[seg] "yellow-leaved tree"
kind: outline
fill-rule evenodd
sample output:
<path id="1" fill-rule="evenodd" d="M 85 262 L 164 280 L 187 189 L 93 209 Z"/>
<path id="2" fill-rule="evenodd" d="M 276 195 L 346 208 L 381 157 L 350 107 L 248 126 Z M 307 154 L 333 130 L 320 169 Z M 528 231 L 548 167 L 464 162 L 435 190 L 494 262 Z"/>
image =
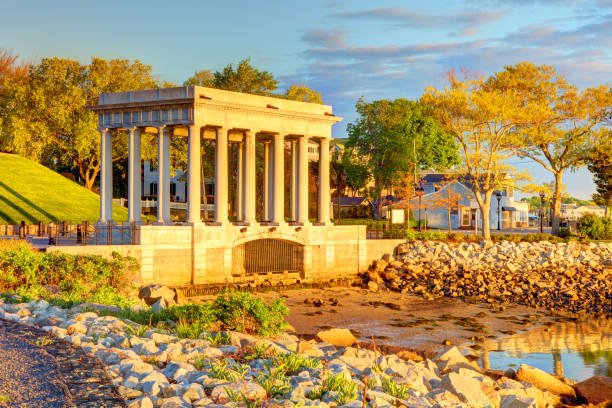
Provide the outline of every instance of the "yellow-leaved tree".
<path id="1" fill-rule="evenodd" d="M 463 171 L 469 180 L 470 187 L 481 212 L 483 238 L 490 240 L 490 213 L 491 199 L 494 192 L 511 183 L 529 178 L 526 172 L 520 172 L 505 161 L 515 155 L 521 141 L 516 132 L 517 127 L 525 122 L 525 111 L 521 105 L 518 93 L 510 89 L 501 89 L 487 86 L 483 76 L 468 73 L 458 76 L 453 70 L 446 74 L 447 83 L 443 89 L 428 88 L 420 100 L 432 107 L 436 118 L 456 139 L 460 146 L 464 167 Z"/>
<path id="2" fill-rule="evenodd" d="M 580 90 L 570 84 L 563 75 L 558 74 L 554 67 L 526 62 L 521 62 L 511 66 L 507 66 L 504 71 L 497 73 L 487 81 L 487 86 L 502 92 L 511 92 L 516 94 L 521 108 L 528 114 L 524 116 L 525 122 L 514 130 L 521 140 L 517 145 L 518 156 L 531 158 L 552 173 L 554 178 L 554 189 L 552 193 L 552 233 L 557 234 L 559 229 L 563 191 L 563 175 L 566 170 L 574 170 L 585 165 L 592 148 L 605 140 L 603 136 L 606 131 L 604 124 L 606 114 L 612 105 L 612 94 L 608 85 L 599 86 Z"/>

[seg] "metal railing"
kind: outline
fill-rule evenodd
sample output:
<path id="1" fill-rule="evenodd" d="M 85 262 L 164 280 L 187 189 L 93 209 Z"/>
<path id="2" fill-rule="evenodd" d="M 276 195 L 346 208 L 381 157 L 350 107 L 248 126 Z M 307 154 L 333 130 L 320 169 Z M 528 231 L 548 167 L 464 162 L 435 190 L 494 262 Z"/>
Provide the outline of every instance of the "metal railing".
<path id="1" fill-rule="evenodd" d="M 412 229 L 402 224 L 388 224 L 387 223 L 380 225 L 382 224 L 369 225 L 366 230 L 366 239 L 401 239 L 406 237 L 406 230 Z"/>
<path id="2" fill-rule="evenodd" d="M 94 224 L 86 221 L 77 224 L 65 221 L 53 223 L 43 223 L 28 225 L 23 222 L 21 225 L 0 225 L 0 239 L 21 239 L 34 244 L 63 246 L 72 245 L 134 245 L 139 243 L 139 235 L 135 223 L 116 224 L 112 223 L 104 224 Z"/>

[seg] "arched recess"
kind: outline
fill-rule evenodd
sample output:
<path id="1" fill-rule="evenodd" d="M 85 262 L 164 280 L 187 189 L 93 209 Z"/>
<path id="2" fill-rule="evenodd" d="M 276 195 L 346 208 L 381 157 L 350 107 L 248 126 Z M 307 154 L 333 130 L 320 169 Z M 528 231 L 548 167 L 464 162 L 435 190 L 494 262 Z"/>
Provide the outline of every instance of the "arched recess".
<path id="1" fill-rule="evenodd" d="M 288 240 L 272 238 L 261 238 L 243 242 L 233 246 L 232 251 L 232 276 L 247 276 L 290 273 L 301 273 L 304 269 L 304 246 L 300 243 Z"/>

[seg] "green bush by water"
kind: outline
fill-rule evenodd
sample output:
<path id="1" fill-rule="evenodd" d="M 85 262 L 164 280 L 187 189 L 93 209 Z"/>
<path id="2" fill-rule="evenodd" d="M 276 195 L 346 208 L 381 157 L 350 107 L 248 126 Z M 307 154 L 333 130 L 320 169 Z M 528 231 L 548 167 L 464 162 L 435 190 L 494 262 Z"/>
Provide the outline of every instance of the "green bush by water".
<path id="1" fill-rule="evenodd" d="M 130 257 L 124 257 L 117 253 L 112 253 L 112 260 L 93 255 L 74 255 L 57 252 L 35 252 L 28 244 L 21 242 L 0 244 L 0 292 L 9 292 L 18 294 L 28 298 L 39 296 L 49 299 L 55 297 L 59 298 L 58 302 L 63 302 L 67 304 L 85 301 L 126 306 L 131 303 L 127 298 L 129 291 L 132 287 L 132 279 L 138 268 L 138 264 L 136 260 Z M 54 294 L 52 288 L 56 288 L 60 293 Z"/>

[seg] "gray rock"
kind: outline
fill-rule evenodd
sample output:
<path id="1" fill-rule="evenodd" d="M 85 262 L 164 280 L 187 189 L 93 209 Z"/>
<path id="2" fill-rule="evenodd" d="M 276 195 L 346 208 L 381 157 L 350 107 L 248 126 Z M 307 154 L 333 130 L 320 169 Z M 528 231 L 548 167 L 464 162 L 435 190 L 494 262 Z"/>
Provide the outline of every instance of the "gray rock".
<path id="1" fill-rule="evenodd" d="M 492 403 L 480 387 L 480 382 L 474 378 L 462 376 L 452 372 L 445 375 L 441 378 L 441 384 L 442 388 L 457 396 L 462 402 L 478 405 L 486 406 Z"/>

